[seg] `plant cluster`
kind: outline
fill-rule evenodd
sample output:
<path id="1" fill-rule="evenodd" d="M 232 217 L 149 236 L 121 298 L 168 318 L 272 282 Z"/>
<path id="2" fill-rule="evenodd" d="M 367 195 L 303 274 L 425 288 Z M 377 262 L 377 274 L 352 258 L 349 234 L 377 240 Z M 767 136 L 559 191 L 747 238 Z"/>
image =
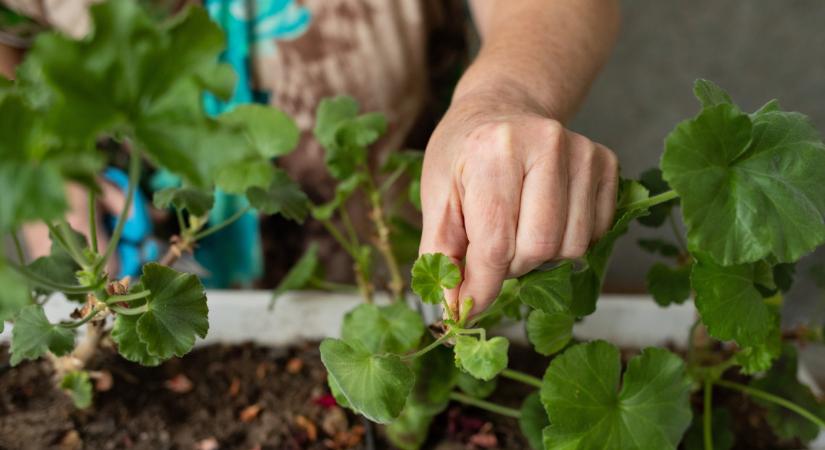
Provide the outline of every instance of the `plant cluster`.
<path id="1" fill-rule="evenodd" d="M 129 0 L 113 0 L 91 7 L 94 33 L 84 40 L 73 40 L 54 32 L 39 35 L 13 81 L 0 79 L 0 187 L 0 233 L 12 235 L 18 258 L 0 258 L 0 330 L 5 322 L 12 322 L 11 364 L 47 356 L 54 361 L 58 383 L 70 392 L 79 407 L 91 403 L 90 374 L 83 369 L 102 338 L 112 339 L 123 358 L 150 366 L 190 351 L 198 337 L 205 337 L 209 326 L 205 291 L 197 276 L 168 267 L 185 252 L 191 251 L 198 240 L 217 231 L 238 218 L 245 210 L 223 223 L 209 224 L 207 219 L 214 202 L 214 189 L 245 195 L 250 207 L 264 214 L 278 214 L 301 222 L 310 210 L 307 196 L 272 160 L 295 149 L 300 132 L 291 119 L 274 108 L 245 104 L 217 117 L 206 117 L 201 105 L 204 91 L 226 99 L 234 89 L 235 77 L 229 66 L 218 63 L 218 56 L 225 46 L 223 33 L 202 8 L 192 7 L 169 21 L 159 24 Z M 160 191 L 154 195 L 154 205 L 174 211 L 180 228 L 160 262 L 147 264 L 138 280 L 115 280 L 106 269 L 121 237 L 145 161 L 168 170 L 182 179 L 181 186 Z M 95 206 L 100 187 L 96 175 L 106 162 L 106 152 L 99 150 L 101 142 L 118 146 L 129 155 L 126 203 L 105 250 L 97 242 Z M 80 183 L 89 191 L 90 234 L 86 236 L 72 229 L 65 219 L 68 208 L 64 188 L 67 183 Z M 27 263 L 18 234 L 21 226 L 37 221 L 48 226 L 52 243 L 51 255 Z M 55 322 L 46 316 L 43 306 L 56 291 L 79 305 L 71 317 Z M 76 330 L 85 325 L 84 339 L 76 340 Z"/>
<path id="2" fill-rule="evenodd" d="M 797 378 L 796 349 L 787 340 L 822 341 L 821 328 L 783 335 L 779 324 L 783 294 L 792 286 L 795 262 L 825 242 L 825 144 L 803 114 L 782 111 L 774 100 L 752 113 L 743 112 L 719 86 L 700 79 L 693 89 L 703 108 L 696 116 L 680 123 L 667 137 L 659 169 L 646 172 L 640 181 L 622 181 L 613 228 L 578 261 L 563 261 L 506 282 L 492 307 L 475 317 L 453 316 L 443 292 L 459 285 L 462 270 L 443 254 L 422 254 L 413 266 L 411 288 L 425 303 L 443 304 L 447 315 L 438 334 L 429 333 L 418 315 L 400 300 L 381 307 L 367 302 L 348 313 L 342 324 L 341 339 L 324 339 L 320 348 L 331 390 L 340 403 L 376 422 L 388 424 L 388 436 L 401 448 L 416 449 L 425 441 L 430 423 L 452 399 L 519 419 L 521 429 L 533 448 L 562 449 L 629 448 L 676 448 L 682 441 L 687 448 L 730 448 L 733 440 L 728 410 L 713 405 L 712 394 L 715 388 L 738 390 L 766 408 L 769 423 L 780 438 L 810 441 L 825 427 L 825 408 Z M 575 322 L 595 311 L 613 245 L 634 220 L 652 228 L 671 223 L 676 241 L 645 239 L 639 245 L 670 262 L 656 263 L 647 274 L 649 292 L 661 307 L 693 300 L 700 315 L 690 332 L 690 346 L 684 359 L 664 348 L 646 348 L 623 367 L 618 347 L 605 341 L 578 343 L 572 338 Z M 508 340 L 488 333 L 488 328 L 504 317 L 526 321 L 526 334 L 538 355 L 554 356 L 541 379 L 508 368 Z M 537 391 L 525 398 L 520 411 L 485 400 L 500 376 L 533 386 Z M 701 417 L 692 417 L 690 395 L 702 389 L 705 407 Z M 749 385 L 735 382 L 724 376 L 729 370 L 752 376 Z M 686 227 L 686 238 L 675 224 L 674 209 L 678 204 Z M 473 299 L 467 297 L 460 311 L 470 311 Z"/>
<path id="3" fill-rule="evenodd" d="M 225 39 L 203 10 L 195 7 L 160 25 L 128 0 L 111 0 L 92 7 L 94 34 L 79 42 L 51 32 L 39 36 L 13 82 L 0 79 L 0 233 L 10 234 L 18 257 L 0 259 L 0 326 L 12 322 L 11 363 L 48 356 L 55 364 L 58 383 L 83 407 L 91 402 L 91 373 L 84 367 L 102 339 L 111 339 L 124 358 L 149 366 L 186 353 L 208 332 L 206 293 L 197 277 L 168 267 L 200 240 L 228 225 L 245 211 L 221 224 L 207 223 L 216 189 L 246 196 L 251 209 L 300 221 L 311 214 L 352 258 L 357 287 L 365 302 L 344 317 L 340 339 L 324 339 L 320 348 L 331 390 L 339 403 L 387 427 L 388 435 L 400 448 L 419 448 L 434 418 L 452 399 L 519 419 L 522 430 L 534 448 L 677 448 L 730 448 L 729 414 L 711 402 L 715 387 L 742 391 L 764 406 L 777 436 L 810 441 L 825 425 L 825 409 L 796 377 L 796 354 L 788 339 L 822 340 L 821 329 L 785 335 L 780 328 L 780 308 L 798 260 L 825 242 L 825 145 L 803 114 L 782 111 L 774 100 L 752 113 L 742 112 L 718 86 L 700 79 L 694 89 L 703 107 L 698 115 L 679 124 L 667 138 L 659 169 L 645 173 L 639 181 L 623 180 L 613 228 L 579 260 L 560 262 L 506 282 L 492 307 L 475 317 L 447 315 L 438 332 L 429 332 L 420 314 L 408 307 L 403 262 L 415 258 L 416 228 L 395 217 L 388 193 L 407 178 L 405 202 L 419 206 L 420 152 L 394 152 L 382 167 L 385 177 L 378 177 L 368 162 L 368 148 L 384 134 L 387 121 L 378 113 L 360 113 L 357 102 L 345 96 L 321 102 L 313 134 L 325 149 L 325 164 L 337 184 L 333 199 L 315 206 L 292 180 L 271 162 L 296 147 L 300 131 L 284 113 L 270 107 L 243 105 L 216 117 L 207 117 L 200 106 L 204 90 L 226 99 L 235 85 L 232 70 L 217 62 Z M 648 226 L 674 225 L 676 243 L 660 239 L 640 240 L 640 246 L 664 258 L 647 273 L 648 289 L 661 307 L 693 299 L 699 314 L 685 359 L 661 348 L 646 348 L 623 367 L 618 347 L 603 341 L 576 343 L 572 336 L 576 321 L 594 312 L 614 245 L 634 220 Z M 154 204 L 174 212 L 180 228 L 160 262 L 147 264 L 138 280 L 115 280 L 107 271 L 146 161 L 180 176 L 182 185 L 155 193 Z M 107 162 L 99 144 L 114 142 L 130 155 L 127 204 L 105 249 L 98 247 L 94 219 L 99 170 Z M 442 254 L 425 254 L 414 261 L 410 287 L 426 304 L 445 304 L 444 291 L 461 283 L 461 269 Z M 539 355 L 554 356 L 542 380 L 508 368 L 508 340 L 487 330 L 501 320 L 525 320 L 528 338 Z M 310 247 L 274 293 L 307 287 L 337 289 L 341 287 L 324 279 L 316 247 Z M 65 183 L 80 183 L 88 188 L 92 230 L 85 237 L 66 223 Z M 30 221 L 47 224 L 53 243 L 52 254 L 27 264 L 17 233 Z M 501 376 L 536 388 L 517 410 L 486 401 Z M 56 322 L 46 317 L 43 305 L 55 291 L 79 305 L 72 317 Z M 371 228 L 368 240 L 356 229 L 347 206 L 358 199 L 367 203 Z M 693 419 L 688 397 L 702 389 L 705 412 Z M 391 303 L 373 303 L 374 292 L 384 284 L 391 295 Z M 749 384 L 736 383 L 723 375 L 736 370 L 753 376 Z M 674 224 L 677 204 L 686 228 L 685 237 Z M 77 343 L 75 331 L 85 326 L 84 338 Z M 460 311 L 470 311 L 473 299 L 467 298 Z"/>

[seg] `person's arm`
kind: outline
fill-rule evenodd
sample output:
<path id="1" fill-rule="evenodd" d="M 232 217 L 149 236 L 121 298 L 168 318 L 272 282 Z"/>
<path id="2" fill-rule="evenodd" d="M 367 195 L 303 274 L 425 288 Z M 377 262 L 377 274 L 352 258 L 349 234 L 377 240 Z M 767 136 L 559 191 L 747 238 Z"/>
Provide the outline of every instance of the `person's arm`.
<path id="1" fill-rule="evenodd" d="M 619 15 L 616 0 L 475 0 L 471 6 L 482 37 L 481 51 L 456 88 L 450 108 L 432 136 L 426 150 L 422 183 L 423 231 L 420 253 L 440 252 L 465 263 L 463 285 L 447 294 L 450 303 L 457 311 L 460 298 L 474 297 L 476 313 L 490 304 L 506 277 L 519 276 L 552 259 L 582 257 L 591 242 L 605 233 L 612 222 L 618 179 L 618 165 L 615 155 L 605 147 L 564 128 L 564 123 L 572 116 L 609 53 L 618 33 Z"/>

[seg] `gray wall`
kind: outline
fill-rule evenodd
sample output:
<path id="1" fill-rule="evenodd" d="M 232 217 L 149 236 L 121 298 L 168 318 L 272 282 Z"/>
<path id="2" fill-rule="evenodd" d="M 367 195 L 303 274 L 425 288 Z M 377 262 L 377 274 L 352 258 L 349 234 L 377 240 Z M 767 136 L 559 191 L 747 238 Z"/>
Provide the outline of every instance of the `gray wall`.
<path id="1" fill-rule="evenodd" d="M 586 103 L 570 127 L 615 150 L 621 160 L 623 175 L 634 177 L 647 168 L 658 165 L 664 138 L 677 122 L 696 114 L 699 106 L 692 94 L 692 81 L 699 77 L 713 80 L 729 91 L 736 102 L 746 110 L 754 110 L 771 98 L 778 98 L 783 108 L 802 112 L 810 116 L 818 129 L 825 131 L 825 0 L 790 1 L 770 0 L 624 0 L 623 5 L 623 28 L 619 41 L 610 61 L 593 88 Z M 616 291 L 637 290 L 644 287 L 644 274 L 654 259 L 636 248 L 636 238 L 668 232 L 649 229 L 636 225 L 617 247 L 607 282 L 607 288 Z"/>

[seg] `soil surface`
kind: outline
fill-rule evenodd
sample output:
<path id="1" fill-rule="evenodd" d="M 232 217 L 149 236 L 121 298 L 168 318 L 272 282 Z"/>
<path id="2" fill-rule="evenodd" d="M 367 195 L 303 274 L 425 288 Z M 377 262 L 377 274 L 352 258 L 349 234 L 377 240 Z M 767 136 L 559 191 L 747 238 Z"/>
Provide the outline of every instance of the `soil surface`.
<path id="1" fill-rule="evenodd" d="M 6 346 L 0 347 L 0 450 L 85 449 L 287 450 L 296 449 L 390 449 L 381 429 L 337 406 L 329 392 L 316 344 L 285 348 L 267 348 L 248 344 L 232 346 L 208 346 L 154 368 L 142 367 L 119 358 L 111 349 L 102 351 L 90 368 L 105 369 L 97 373 L 94 405 L 85 411 L 76 410 L 67 396 L 53 385 L 48 361 L 26 362 L 15 368 L 9 368 Z M 433 450 L 514 450 L 529 448 L 520 433 L 517 421 L 454 403 L 437 418 L 425 448 Z M 714 392 L 714 401 L 726 406 L 734 417 L 735 449 L 789 449 L 802 447 L 794 442 L 780 443 L 771 432 L 759 407 L 740 394 L 719 390 Z M 510 361 L 516 368 L 539 376 L 549 361 L 522 347 L 513 346 Z M 491 400 L 516 409 L 530 391 L 530 387 L 502 380 Z M 694 410 L 701 411 L 701 395 L 693 397 Z"/>
<path id="2" fill-rule="evenodd" d="M 329 392 L 316 343 L 290 348 L 265 348 L 249 344 L 236 346 L 209 346 L 195 350 L 184 358 L 171 360 L 158 367 L 147 368 L 125 361 L 110 350 L 101 352 L 90 368 L 106 368 L 97 382 L 93 406 L 83 411 L 76 410 L 67 396 L 53 386 L 49 362 L 26 362 L 15 368 L 8 367 L 7 347 L 0 347 L 0 450 L 87 449 L 205 450 L 230 449 L 259 450 L 322 449 L 392 449 L 385 439 L 382 429 L 337 406 Z M 494 415 L 472 408 L 452 404 L 438 420 L 427 448 L 442 450 L 472 448 L 496 450 L 527 448 L 515 420 Z M 529 391 L 517 386 L 502 385 L 497 396 L 515 395 L 518 400 Z M 503 402 L 517 408 L 519 400 Z"/>

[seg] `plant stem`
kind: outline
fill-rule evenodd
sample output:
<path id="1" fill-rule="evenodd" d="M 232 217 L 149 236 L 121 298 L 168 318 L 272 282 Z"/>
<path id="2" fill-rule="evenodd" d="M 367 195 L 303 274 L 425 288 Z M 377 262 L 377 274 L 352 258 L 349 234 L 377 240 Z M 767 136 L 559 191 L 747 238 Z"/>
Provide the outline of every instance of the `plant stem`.
<path id="1" fill-rule="evenodd" d="M 706 379 L 704 383 L 703 419 L 703 437 L 705 450 L 713 450 L 712 425 L 712 390 L 713 384 L 710 379 Z"/>
<path id="2" fill-rule="evenodd" d="M 176 207 L 175 210 L 178 223 L 179 227 L 179 233 L 183 233 L 186 229 L 186 225 L 183 214 L 182 209 Z"/>
<path id="3" fill-rule="evenodd" d="M 26 267 L 25 254 L 21 242 L 18 236 L 17 231 L 11 230 L 11 235 L 15 248 L 18 261 L 21 267 Z M 33 293 L 31 288 L 29 286 L 28 293 L 30 303 L 35 303 L 36 301 Z"/>
<path id="4" fill-rule="evenodd" d="M 210 227 L 209 228 L 194 235 L 191 239 L 192 242 L 200 240 L 221 230 L 227 227 L 233 223 L 238 220 L 245 214 L 252 209 L 248 204 L 246 207 L 238 211 L 230 217 L 222 222 Z"/>
<path id="5" fill-rule="evenodd" d="M 141 153 L 139 149 L 130 147 L 128 141 L 124 141 L 124 146 L 127 150 L 131 150 L 130 153 L 128 188 L 123 210 L 120 213 L 113 233 L 102 258 L 98 264 L 98 268 L 104 267 L 115 251 L 132 208 L 132 204 L 135 192 L 137 189 L 138 180 L 140 172 L 141 160 Z"/>
<path id="6" fill-rule="evenodd" d="M 391 173 L 382 183 L 378 189 L 381 194 L 385 194 L 405 171 L 407 167 L 405 164 Z"/>
<path id="7" fill-rule="evenodd" d="M 672 209 L 669 213 L 668 221 L 673 232 L 675 238 L 677 242 L 682 250 L 684 254 L 689 254 L 687 244 L 678 227 Z"/>
<path id="8" fill-rule="evenodd" d="M 358 249 L 358 247 L 353 247 L 352 243 L 350 243 L 330 220 L 318 220 L 331 235 L 353 259 L 353 267 L 355 274 L 358 288 L 361 295 L 367 303 L 372 303 L 372 290 L 367 279 Z"/>
<path id="9" fill-rule="evenodd" d="M 340 211 L 341 219 L 349 238 L 350 244 L 354 249 L 360 246 L 360 241 L 353 225 L 346 207 L 342 206 L 339 210 Z"/>
<path id="10" fill-rule="evenodd" d="M 486 341 L 486 330 L 483 328 L 470 328 L 468 329 L 463 329 L 457 330 L 456 334 L 463 335 L 475 334 L 479 335 L 482 341 Z"/>
<path id="11" fill-rule="evenodd" d="M 658 204 L 666 202 L 674 199 L 678 197 L 678 195 L 674 190 L 670 190 L 665 192 L 646 199 L 631 203 L 621 208 L 623 210 L 627 210 L 644 209 L 649 208 Z"/>
<path id="12" fill-rule="evenodd" d="M 695 341 L 695 337 L 696 331 L 701 323 L 698 317 L 691 326 L 689 331 L 688 340 L 688 344 L 686 356 L 688 366 L 692 365 L 694 361 Z"/>
<path id="13" fill-rule="evenodd" d="M 151 291 L 149 290 L 139 292 L 130 294 L 122 295 L 113 295 L 107 298 L 104 302 L 108 305 L 115 304 L 123 302 L 128 302 L 140 299 L 145 298 L 151 295 Z"/>
<path id="14" fill-rule="evenodd" d="M 69 329 L 77 328 L 88 322 L 94 318 L 102 309 L 94 308 L 85 316 L 79 320 L 75 322 L 64 323 L 60 323 L 59 326 L 66 328 L 71 328 Z"/>
<path id="15" fill-rule="evenodd" d="M 404 281 L 397 261 L 390 242 L 390 230 L 385 217 L 382 202 L 381 193 L 376 187 L 368 168 L 365 168 L 367 197 L 368 195 L 371 205 L 371 209 L 370 216 L 377 232 L 376 246 L 384 260 L 390 275 L 389 288 L 395 301 L 404 301 Z"/>
<path id="16" fill-rule="evenodd" d="M 825 429 L 825 420 L 819 417 L 798 405 L 790 401 L 759 389 L 745 385 L 725 380 L 717 380 L 713 382 L 720 386 L 739 391 L 754 397 L 779 405 L 792 411 L 807 419 L 818 426 L 821 429 Z"/>
<path id="17" fill-rule="evenodd" d="M 538 388 L 542 388 L 542 380 L 538 378 L 528 374 L 522 372 L 507 368 L 505 368 L 500 374 L 502 377 L 509 378 L 516 381 Z"/>
<path id="18" fill-rule="evenodd" d="M 353 259 L 358 259 L 356 250 L 352 247 L 348 240 L 344 238 L 343 234 L 332 224 L 330 220 L 318 220 L 330 234 L 344 249 Z"/>
<path id="19" fill-rule="evenodd" d="M 26 262 L 25 261 L 25 254 L 23 250 L 21 242 L 16 231 L 12 231 L 11 234 L 15 247 L 17 257 L 18 261 L 21 266 L 25 266 Z"/>
<path id="20" fill-rule="evenodd" d="M 132 308 L 125 308 L 114 305 L 110 305 L 109 308 L 113 311 L 119 314 L 126 315 L 137 315 L 145 313 L 148 309 L 148 304 L 141 305 L 143 306 Z"/>
<path id="21" fill-rule="evenodd" d="M 95 194 L 93 189 L 89 189 L 88 202 L 90 234 L 89 238 L 91 243 L 92 250 L 96 255 L 99 251 L 97 233 L 96 210 L 96 203 Z"/>
<path id="22" fill-rule="evenodd" d="M 82 294 L 90 292 L 94 290 L 94 287 L 90 286 L 72 286 L 54 282 L 50 280 L 43 278 L 39 275 L 31 271 L 24 266 L 19 266 L 12 263 L 8 263 L 10 267 L 33 283 L 44 288 L 69 294 Z"/>
<path id="23" fill-rule="evenodd" d="M 452 392 L 450 395 L 450 399 L 462 403 L 483 409 L 495 413 L 517 419 L 521 419 L 521 412 L 518 410 L 500 405 L 457 392 Z"/>
<path id="24" fill-rule="evenodd" d="M 405 355 L 403 357 L 404 360 L 410 360 L 415 359 L 427 353 L 435 348 L 440 345 L 447 340 L 452 337 L 452 333 L 447 332 L 442 336 L 425 347 L 411 354 Z"/>

